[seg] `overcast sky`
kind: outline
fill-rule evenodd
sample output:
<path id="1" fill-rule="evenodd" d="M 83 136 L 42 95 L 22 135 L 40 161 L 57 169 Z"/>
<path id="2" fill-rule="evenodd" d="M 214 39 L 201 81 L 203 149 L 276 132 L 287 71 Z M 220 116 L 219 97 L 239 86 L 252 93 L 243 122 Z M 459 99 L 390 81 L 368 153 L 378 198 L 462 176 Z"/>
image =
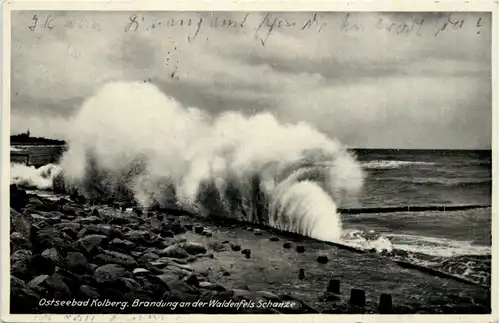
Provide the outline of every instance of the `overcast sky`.
<path id="1" fill-rule="evenodd" d="M 30 129 L 33 135 L 55 138 L 63 138 L 82 102 L 104 83 L 115 80 L 150 80 L 168 94 L 175 97 L 186 106 L 195 106 L 215 115 L 230 109 L 250 115 L 265 110 L 284 122 L 308 121 L 321 131 L 353 147 L 392 148 L 491 148 L 491 15 L 484 13 L 424 14 L 332 13 L 273 13 L 269 15 L 265 13 L 141 13 L 130 23 L 131 12 L 100 13 L 64 12 L 47 14 L 42 12 L 14 12 L 12 16 L 12 120 L 11 133 L 18 133 Z M 223 19 L 232 19 L 223 26 Z M 184 18 L 184 27 L 178 26 Z M 218 27 L 214 27 L 216 16 Z"/>

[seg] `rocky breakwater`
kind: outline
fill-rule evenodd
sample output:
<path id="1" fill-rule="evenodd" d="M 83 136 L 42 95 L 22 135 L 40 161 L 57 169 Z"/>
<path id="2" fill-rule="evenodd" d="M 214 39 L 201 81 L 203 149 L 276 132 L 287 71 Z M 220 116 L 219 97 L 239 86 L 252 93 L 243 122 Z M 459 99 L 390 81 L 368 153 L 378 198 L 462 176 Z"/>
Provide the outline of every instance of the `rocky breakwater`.
<path id="1" fill-rule="evenodd" d="M 184 235 L 188 230 L 210 237 L 210 232 L 192 224 L 181 223 L 179 216 L 162 212 L 143 212 L 137 209 L 125 214 L 124 207 L 114 204 L 96 207 L 85 203 L 80 199 L 76 201 L 68 199 L 51 200 L 31 194 L 11 184 L 10 191 L 10 263 L 11 273 L 10 306 L 12 314 L 33 314 L 37 313 L 82 314 L 191 313 L 247 313 L 315 313 L 314 309 L 299 300 L 287 295 L 278 295 L 265 291 L 253 291 L 242 289 L 230 289 L 209 280 L 207 272 L 192 265 L 200 259 L 216 257 L 220 246 L 185 240 Z"/>

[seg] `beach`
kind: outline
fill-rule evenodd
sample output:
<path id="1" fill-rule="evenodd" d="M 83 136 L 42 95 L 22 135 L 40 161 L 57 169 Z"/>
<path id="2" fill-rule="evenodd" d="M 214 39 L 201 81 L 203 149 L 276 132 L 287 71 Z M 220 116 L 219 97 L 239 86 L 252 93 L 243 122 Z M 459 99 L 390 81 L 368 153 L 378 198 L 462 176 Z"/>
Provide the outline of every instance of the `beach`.
<path id="1" fill-rule="evenodd" d="M 250 226 L 223 223 L 167 211 L 141 211 L 137 209 L 123 209 L 117 205 L 90 205 L 63 199 L 52 201 L 34 194 L 24 195 L 22 190 L 11 187 L 11 197 L 17 210 L 11 210 L 11 313 L 137 313 L 183 313 L 231 313 L 231 307 L 202 306 L 197 308 L 184 308 L 132 306 L 134 300 L 182 302 L 203 299 L 239 302 L 243 299 L 256 304 L 274 300 L 275 306 L 238 309 L 238 313 L 377 313 L 380 294 L 392 295 L 393 313 L 486 313 L 490 312 L 489 289 L 448 278 L 437 277 L 400 266 L 393 261 L 376 254 L 360 253 L 335 247 L 307 237 L 291 236 L 274 231 Z M 46 305 L 41 299 L 53 299 L 61 301 L 96 299 L 130 303 L 123 310 L 110 306 L 79 307 Z M 352 288 L 364 291 L 367 302 L 361 306 L 352 304 L 350 300 Z M 336 292 L 328 292 L 330 280 L 338 280 L 340 288 Z M 286 301 L 295 303 L 291 308 L 280 308 L 275 304 Z M 326 257 L 327 263 L 318 262 L 319 256 Z M 300 277 L 299 270 L 304 269 L 304 277 Z M 241 250 L 250 250 L 248 257 Z M 102 271 L 110 271 L 103 276 Z"/>

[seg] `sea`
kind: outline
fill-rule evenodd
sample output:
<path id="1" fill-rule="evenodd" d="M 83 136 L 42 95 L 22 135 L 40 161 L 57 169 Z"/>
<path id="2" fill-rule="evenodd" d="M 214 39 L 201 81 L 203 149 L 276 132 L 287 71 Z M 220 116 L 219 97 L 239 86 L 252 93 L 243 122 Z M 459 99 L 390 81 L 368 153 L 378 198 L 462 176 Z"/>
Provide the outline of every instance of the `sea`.
<path id="1" fill-rule="evenodd" d="M 474 205 L 479 207 L 470 210 L 452 211 L 396 212 L 360 214 L 341 214 L 345 243 L 352 246 L 378 251 L 381 255 L 427 267 L 463 278 L 473 283 L 489 286 L 491 281 L 492 207 L 492 150 L 414 150 L 392 149 L 353 149 L 366 175 L 363 189 L 356 197 L 343 201 L 340 207 L 345 208 L 413 206 L 441 206 Z M 56 161 L 61 152 L 61 147 L 47 146 L 11 146 L 11 164 L 22 164 L 27 161 L 22 152 L 31 152 L 30 162 L 38 166 Z"/>

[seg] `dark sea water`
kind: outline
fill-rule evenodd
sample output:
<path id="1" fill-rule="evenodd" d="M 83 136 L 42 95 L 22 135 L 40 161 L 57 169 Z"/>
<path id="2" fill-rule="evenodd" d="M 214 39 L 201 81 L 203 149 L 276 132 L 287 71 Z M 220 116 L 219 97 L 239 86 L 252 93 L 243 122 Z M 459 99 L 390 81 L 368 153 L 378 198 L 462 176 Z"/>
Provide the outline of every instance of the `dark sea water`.
<path id="1" fill-rule="evenodd" d="M 357 150 L 356 154 L 366 173 L 364 188 L 358 198 L 347 201 L 342 207 L 428 206 L 433 205 L 479 205 L 492 206 L 492 151 L 439 150 Z M 344 230 L 349 233 L 356 243 L 364 243 L 369 247 L 390 244 L 398 258 L 444 271 L 484 284 L 489 284 L 491 265 L 491 228 L 492 208 L 479 208 L 473 210 L 449 212 L 407 212 L 349 215 L 342 215 Z"/>
<path id="2" fill-rule="evenodd" d="M 492 191 L 492 155 L 490 150 L 477 151 L 458 150 L 372 150 L 363 149 L 354 151 L 366 172 L 366 179 L 364 189 L 357 202 L 357 206 L 446 205 L 474 204 L 491 205 Z"/>
<path id="3" fill-rule="evenodd" d="M 362 214 L 341 214 L 346 243 L 367 249 L 392 250 L 391 257 L 415 263 L 457 275 L 485 285 L 489 285 L 491 273 L 491 228 L 492 208 L 480 208 L 472 210 L 448 212 L 405 212 Z M 492 202 L 492 151 L 440 150 L 380 150 L 360 149 L 354 151 L 366 174 L 364 189 L 358 196 L 343 201 L 341 208 L 357 207 L 421 206 L 440 205 L 477 205 L 490 206 Z M 30 152 L 30 162 L 38 166 L 57 161 L 61 153 L 61 147 L 40 146 L 24 147 L 13 148 Z M 12 153 L 10 162 L 25 163 L 25 156 L 16 156 Z"/>

